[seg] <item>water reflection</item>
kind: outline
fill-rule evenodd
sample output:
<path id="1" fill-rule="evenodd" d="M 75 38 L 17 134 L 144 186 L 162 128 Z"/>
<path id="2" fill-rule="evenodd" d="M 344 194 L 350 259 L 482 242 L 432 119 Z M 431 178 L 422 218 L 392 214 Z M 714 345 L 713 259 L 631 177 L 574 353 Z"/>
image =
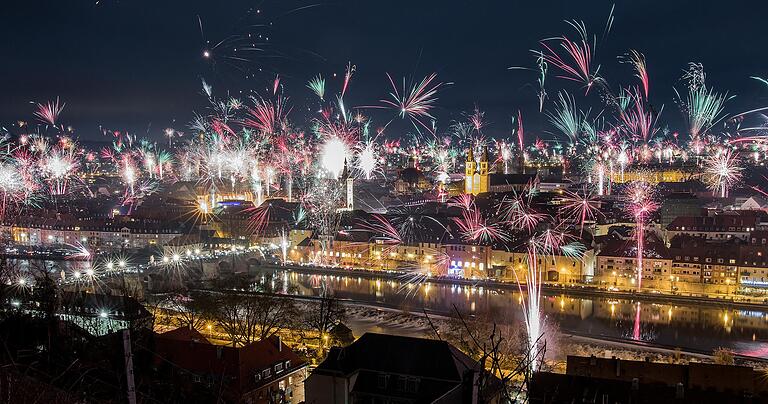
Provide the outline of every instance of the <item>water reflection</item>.
<path id="1" fill-rule="evenodd" d="M 762 357 L 768 356 L 768 313 L 763 310 L 748 310 L 728 309 L 712 306 L 668 304 L 662 300 L 653 303 L 609 298 L 584 298 L 560 294 L 554 295 L 545 293 L 541 307 L 546 316 L 557 319 L 563 332 L 587 336 L 627 339 L 704 352 L 709 352 L 718 347 L 728 347 L 741 354 Z M 352 276 L 314 275 L 292 271 L 280 271 L 277 275 L 283 278 L 284 290 L 303 295 L 318 295 L 322 287 L 337 297 L 406 310 L 419 311 L 423 309 L 433 313 L 448 314 L 457 309 L 461 312 L 491 318 L 498 323 L 514 323 L 523 320 L 521 309 L 522 296 L 518 291 L 459 285 L 447 285 L 427 282 L 419 285 L 388 279 L 371 279 Z"/>

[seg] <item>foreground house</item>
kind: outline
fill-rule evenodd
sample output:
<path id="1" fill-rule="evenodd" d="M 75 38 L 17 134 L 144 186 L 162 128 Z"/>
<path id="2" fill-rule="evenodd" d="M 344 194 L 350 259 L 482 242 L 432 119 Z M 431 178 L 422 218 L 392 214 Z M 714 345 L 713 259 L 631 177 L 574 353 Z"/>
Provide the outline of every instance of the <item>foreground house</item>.
<path id="1" fill-rule="evenodd" d="M 762 373 L 747 367 L 699 363 L 681 364 L 658 363 L 645 361 L 633 361 L 610 358 L 567 356 L 566 374 L 540 372 L 534 375 L 529 397 L 530 403 L 567 403 L 582 402 L 605 403 L 753 403 L 764 402 L 768 397 L 768 386 Z"/>
<path id="2" fill-rule="evenodd" d="M 498 402 L 498 389 L 495 393 L 486 389 L 480 389 L 479 382 L 482 370 L 477 362 L 446 342 L 436 340 L 367 333 L 345 348 L 332 348 L 327 357 L 311 374 L 305 382 L 306 404 L 364 403 L 465 403 L 475 403 L 481 395 L 486 403 Z"/>
<path id="3" fill-rule="evenodd" d="M 177 389 L 182 390 L 186 393 L 217 394 L 213 397 L 217 400 L 223 398 L 224 402 L 258 404 L 265 403 L 301 403 L 304 399 L 304 382 L 307 364 L 276 336 L 240 347 L 214 345 L 196 330 L 188 327 L 183 327 L 155 336 L 155 366 L 161 378 L 169 378 Z"/>

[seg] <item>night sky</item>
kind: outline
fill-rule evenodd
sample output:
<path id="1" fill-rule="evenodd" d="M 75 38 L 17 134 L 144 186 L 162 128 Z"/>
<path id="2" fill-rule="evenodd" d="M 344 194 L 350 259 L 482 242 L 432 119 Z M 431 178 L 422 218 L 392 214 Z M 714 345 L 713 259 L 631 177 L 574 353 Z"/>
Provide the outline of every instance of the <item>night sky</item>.
<path id="1" fill-rule="evenodd" d="M 510 116 L 521 108 L 531 132 L 547 130 L 546 119 L 536 112 L 536 72 L 506 69 L 511 66 L 536 66 L 532 52 L 540 39 L 565 33 L 574 36 L 564 19 L 584 19 L 591 33 L 601 34 L 611 7 L 611 1 L 457 1 L 413 0 L 308 2 L 288 1 L 119 0 L 83 1 L 2 0 L 0 6 L 0 120 L 7 128 L 18 120 L 33 120 L 34 103 L 59 97 L 67 104 L 60 121 L 74 126 L 81 139 L 99 140 L 99 127 L 127 130 L 158 138 L 167 126 L 184 129 L 195 111 L 204 112 L 206 99 L 202 94 L 201 77 L 214 86 L 215 95 L 264 93 L 278 71 L 294 109 L 289 117 L 300 125 L 318 103 L 305 82 L 320 72 L 327 78 L 328 93 L 337 93 L 348 60 L 358 67 L 345 100 L 349 106 L 377 105 L 390 92 L 386 74 L 420 78 L 435 71 L 440 81 L 453 83 L 441 89 L 435 114 L 442 129 L 476 105 L 486 112 L 490 135 L 508 134 Z M 768 75 L 768 54 L 764 47 L 768 3 L 755 1 L 665 1 L 617 2 L 612 33 L 598 44 L 596 62 L 611 86 L 636 84 L 630 65 L 618 63 L 616 56 L 634 48 L 645 54 L 651 79 L 651 101 L 656 109 L 665 104 L 660 122 L 679 130 L 680 116 L 671 87 L 685 88 L 679 77 L 689 61 L 703 62 L 709 86 L 738 96 L 728 104 L 730 113 L 768 104 L 768 87 L 748 77 Z M 212 59 L 202 58 L 203 50 L 230 36 L 241 37 L 270 37 L 262 52 L 235 53 L 232 45 L 214 49 Z M 550 104 L 560 87 L 576 93 L 580 106 L 600 108 L 596 95 L 584 98 L 580 87 L 549 75 Z M 391 110 L 368 111 L 379 126 L 393 118 Z M 410 125 L 392 125 L 387 134 L 394 137 L 409 129 Z M 249 61 L 234 61 L 226 57 L 236 55 Z"/>

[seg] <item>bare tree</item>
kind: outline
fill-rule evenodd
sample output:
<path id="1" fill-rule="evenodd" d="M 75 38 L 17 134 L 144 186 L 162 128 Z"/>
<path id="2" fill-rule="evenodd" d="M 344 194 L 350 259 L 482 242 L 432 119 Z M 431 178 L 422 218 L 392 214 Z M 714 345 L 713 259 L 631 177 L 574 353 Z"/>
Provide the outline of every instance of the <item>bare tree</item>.
<path id="1" fill-rule="evenodd" d="M 293 325 L 293 321 L 298 315 L 298 311 L 294 302 L 290 297 L 284 297 L 267 294 L 254 295 L 255 305 L 255 334 L 259 340 L 264 340 Z"/>
<path id="2" fill-rule="evenodd" d="M 213 317 L 215 311 L 216 303 L 209 293 L 205 293 L 196 291 L 192 291 L 186 295 L 176 294 L 170 295 L 167 303 L 167 307 L 174 312 L 174 318 L 179 327 L 187 327 L 197 329 L 203 328 L 207 322 Z"/>
<path id="3" fill-rule="evenodd" d="M 270 337 L 284 329 L 289 328 L 292 324 L 293 319 L 297 317 L 297 310 L 292 299 L 270 294 L 251 294 L 225 293 L 218 299 L 216 304 L 218 308 L 215 313 L 217 323 L 232 341 L 234 345 L 241 344 L 247 344 Z"/>
<path id="4" fill-rule="evenodd" d="M 308 339 L 317 339 L 321 349 L 325 349 L 325 344 L 330 338 L 329 334 L 331 330 L 345 319 L 346 315 L 345 310 L 337 298 L 325 296 L 321 296 L 317 301 L 310 304 L 303 317 L 304 328 L 311 332 L 315 335 Z"/>
<path id="5" fill-rule="evenodd" d="M 243 296 L 235 293 L 225 293 L 218 298 L 216 302 L 217 309 L 215 315 L 217 324 L 227 336 L 234 347 L 241 343 L 243 339 L 241 333 L 241 322 L 243 318 L 241 312 L 244 300 Z"/>
<path id="6" fill-rule="evenodd" d="M 453 341 L 458 348 L 478 361 L 478 392 L 477 403 L 489 402 L 491 397 L 499 395 L 508 402 L 517 402 L 529 387 L 534 368 L 542 363 L 546 348 L 546 340 L 542 338 L 537 342 L 538 348 L 533 352 L 528 346 L 524 328 L 512 326 L 500 326 L 493 322 L 485 322 L 477 320 L 466 320 L 454 305 L 457 318 L 447 333 L 440 333 L 425 311 L 424 313 L 436 337 L 442 341 L 446 336 L 449 343 Z"/>

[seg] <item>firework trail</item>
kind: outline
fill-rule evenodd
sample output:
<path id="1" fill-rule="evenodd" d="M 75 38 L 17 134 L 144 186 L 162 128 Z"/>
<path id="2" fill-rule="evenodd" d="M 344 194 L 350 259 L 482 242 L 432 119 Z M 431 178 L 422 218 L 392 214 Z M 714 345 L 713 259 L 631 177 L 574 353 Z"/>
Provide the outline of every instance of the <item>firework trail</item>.
<path id="1" fill-rule="evenodd" d="M 498 211 L 503 219 L 513 228 L 521 229 L 531 234 L 542 221 L 546 219 L 546 215 L 535 210 L 532 206 L 531 199 L 532 195 L 529 191 L 526 196 L 515 193 L 511 196 L 505 196 L 499 205 Z"/>
<path id="2" fill-rule="evenodd" d="M 517 131 L 516 131 L 518 143 L 519 152 L 522 154 L 524 149 L 524 129 L 522 115 L 520 110 L 518 110 L 517 117 Z"/>
<path id="3" fill-rule="evenodd" d="M 539 71 L 539 76 L 537 80 L 539 85 L 538 99 L 539 101 L 539 113 L 543 112 L 544 103 L 547 97 L 547 94 L 545 86 L 546 75 L 548 69 L 548 65 L 544 57 L 543 53 L 539 52 L 537 59 L 537 63 Z"/>
<path id="4" fill-rule="evenodd" d="M 325 80 L 322 76 L 318 74 L 315 78 L 311 79 L 306 86 L 315 93 L 320 99 L 322 101 L 324 100 L 325 92 Z"/>
<path id="5" fill-rule="evenodd" d="M 398 88 L 390 75 L 387 74 L 392 90 L 390 93 L 392 100 L 385 99 L 379 100 L 388 107 L 396 110 L 401 118 L 409 117 L 413 124 L 418 128 L 417 124 L 431 133 L 434 133 L 433 128 L 424 123 L 423 119 L 428 118 L 432 120 L 436 119 L 430 113 L 436 100 L 437 90 L 444 84 L 436 81 L 436 74 L 432 73 L 426 77 L 417 84 L 409 87 L 406 83 L 405 77 L 403 81 L 402 93 Z"/>
<path id="6" fill-rule="evenodd" d="M 645 100 L 647 101 L 649 96 L 649 78 L 645 58 L 643 54 L 635 50 L 631 50 L 618 60 L 622 62 L 631 64 L 635 70 L 635 75 L 640 81 L 642 87 Z"/>
<path id="7" fill-rule="evenodd" d="M 369 140 L 364 142 L 360 142 L 355 148 L 356 151 L 355 166 L 366 180 L 371 180 L 376 172 L 381 170 L 380 165 L 380 159 L 381 159 L 378 146 L 374 140 Z"/>
<path id="8" fill-rule="evenodd" d="M 348 88 L 348 86 L 353 75 L 356 69 L 356 66 L 351 64 L 351 62 L 349 62 L 347 66 L 345 71 L 344 80 L 341 93 L 340 95 L 340 99 L 343 99 L 344 95 L 345 95 Z"/>
<path id="9" fill-rule="evenodd" d="M 280 129 L 291 110 L 290 108 L 286 108 L 285 104 L 286 100 L 279 96 L 275 102 L 262 99 L 255 99 L 255 106 L 252 108 L 248 108 L 249 117 L 242 122 L 245 127 L 251 128 L 256 130 L 263 134 L 270 135 L 275 134 Z"/>
<path id="10" fill-rule="evenodd" d="M 720 94 L 711 89 L 708 90 L 705 86 L 701 85 L 702 86 L 690 87 L 687 99 L 683 100 L 680 95 L 675 89 L 679 104 L 680 104 L 688 124 L 688 128 L 690 136 L 695 138 L 710 130 L 711 128 L 725 117 L 723 113 L 725 104 L 731 97 L 726 94 Z"/>
<path id="11" fill-rule="evenodd" d="M 651 111 L 647 110 L 641 94 L 637 90 L 628 92 L 626 96 L 631 102 L 632 108 L 626 107 L 620 116 L 623 126 L 623 130 L 627 132 L 627 135 L 634 139 L 640 140 L 644 143 L 647 143 L 648 139 L 656 134 L 658 130 L 655 125 L 656 119 Z"/>
<path id="12" fill-rule="evenodd" d="M 77 170 L 80 164 L 75 157 L 73 149 L 62 149 L 58 147 L 53 147 L 41 160 L 41 167 L 44 180 L 48 183 L 48 189 L 52 195 L 65 195 L 68 191 L 68 186 L 71 179 L 77 176 Z"/>
<path id="13" fill-rule="evenodd" d="M 627 213 L 635 219 L 635 231 L 637 255 L 637 286 L 639 290 L 642 286 L 643 268 L 645 222 L 659 206 L 654 199 L 654 189 L 652 185 L 644 181 L 636 181 L 629 184 L 625 191 L 625 196 Z"/>
<path id="14" fill-rule="evenodd" d="M 372 214 L 370 220 L 365 220 L 360 222 L 360 227 L 383 237 L 383 243 L 389 245 L 398 245 L 403 244 L 403 238 L 399 231 L 387 218 L 382 215 L 376 214 Z"/>
<path id="15" fill-rule="evenodd" d="M 465 241 L 472 242 L 490 243 L 500 241 L 508 241 L 512 238 L 504 229 L 503 223 L 489 223 L 476 206 L 472 205 L 470 209 L 462 211 L 461 216 L 453 219 L 462 237 Z"/>
<path id="16" fill-rule="evenodd" d="M 66 104 L 60 103 L 58 96 L 55 101 L 50 101 L 44 104 L 38 103 L 37 105 L 37 109 L 34 114 L 41 122 L 52 127 L 56 127 L 58 120 L 59 116 L 64 108 Z"/>
<path id="17" fill-rule="evenodd" d="M 568 80 L 582 83 L 586 88 L 586 94 L 598 78 L 597 73 L 599 66 L 593 73 L 592 66 L 593 50 L 595 46 L 595 38 L 589 41 L 585 23 L 577 21 L 567 21 L 567 23 L 576 30 L 580 38 L 574 41 L 564 36 L 545 39 L 539 42 L 545 50 L 539 53 L 544 62 L 561 70 L 562 74 L 556 77 Z M 564 55 L 564 57 L 554 49 L 558 49 L 557 44 Z M 552 41 L 556 43 L 551 45 Z"/>
<path id="18" fill-rule="evenodd" d="M 585 114 L 577 109 L 574 98 L 568 94 L 560 92 L 559 95 L 559 102 L 555 105 L 559 108 L 553 113 L 548 113 L 550 123 L 564 135 L 568 138 L 573 145 L 578 141 L 579 135 L 581 132 L 586 118 Z"/>

